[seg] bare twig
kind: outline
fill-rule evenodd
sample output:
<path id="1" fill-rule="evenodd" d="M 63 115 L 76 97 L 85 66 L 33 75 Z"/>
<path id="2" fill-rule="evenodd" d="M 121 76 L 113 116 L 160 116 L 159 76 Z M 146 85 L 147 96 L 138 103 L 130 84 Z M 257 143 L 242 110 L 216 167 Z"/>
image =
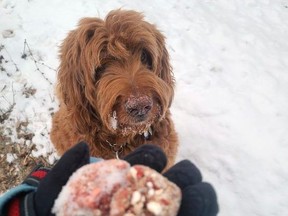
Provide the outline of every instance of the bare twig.
<path id="1" fill-rule="evenodd" d="M 15 93 L 13 83 L 12 81 L 12 86 L 13 100 L 13 105 L 17 104 L 15 102 Z"/>
<path id="2" fill-rule="evenodd" d="M 57 70 L 47 65 L 42 62 L 37 62 L 43 66 L 47 67 L 47 68 L 56 72 Z"/>
<path id="3" fill-rule="evenodd" d="M 2 123 L 6 120 L 8 119 L 16 104 L 15 101 L 15 94 L 13 86 L 13 82 L 12 85 L 11 89 L 12 87 L 13 98 L 12 105 L 11 102 L 8 101 L 6 97 L 2 96 L 1 98 L 3 98 L 9 105 L 8 109 L 4 110 L 0 110 L 1 114 L 0 112 L 0 123 Z"/>
<path id="4" fill-rule="evenodd" d="M 2 112 L 4 111 L 0 110 L 1 111 L 0 118 L 0 122 L 1 124 L 6 120 L 8 119 L 11 113 L 12 112 L 15 105 L 15 103 L 11 104 L 13 105 L 9 105 L 9 107 L 6 111 Z"/>
<path id="5" fill-rule="evenodd" d="M 4 85 L 0 92 L 4 91 L 6 89 L 7 85 Z"/>
<path id="6" fill-rule="evenodd" d="M 19 69 L 17 65 L 13 60 L 10 54 L 6 48 L 5 46 L 1 46 L 6 52 L 8 56 L 9 57 L 11 62 L 12 62 L 15 67 L 17 73 L 19 70 Z"/>
<path id="7" fill-rule="evenodd" d="M 27 56 L 26 51 L 26 47 L 27 49 L 27 50 L 32 59 L 33 60 L 37 71 L 39 71 L 46 81 L 51 85 L 53 85 L 52 83 L 45 75 L 40 69 L 38 65 L 39 64 L 40 64 L 47 67 L 48 68 L 52 70 L 57 71 L 49 66 L 45 65 L 45 64 L 40 62 L 36 60 L 31 50 L 29 45 L 26 40 L 26 38 L 24 42 L 24 47 L 22 57 L 24 59 L 26 59 Z"/>
<path id="8" fill-rule="evenodd" d="M 12 58 L 9 52 L 4 45 L 0 45 L 0 51 L 4 50 L 5 51 L 7 56 L 8 56 L 9 60 L 6 60 L 3 55 L 0 55 L 0 69 L 1 71 L 5 71 L 8 77 L 12 76 L 10 75 L 12 74 L 8 73 L 4 67 L 5 66 L 1 64 L 4 63 L 8 63 L 9 61 L 14 65 L 16 73 L 17 71 L 18 73 L 19 69 L 17 65 Z"/>

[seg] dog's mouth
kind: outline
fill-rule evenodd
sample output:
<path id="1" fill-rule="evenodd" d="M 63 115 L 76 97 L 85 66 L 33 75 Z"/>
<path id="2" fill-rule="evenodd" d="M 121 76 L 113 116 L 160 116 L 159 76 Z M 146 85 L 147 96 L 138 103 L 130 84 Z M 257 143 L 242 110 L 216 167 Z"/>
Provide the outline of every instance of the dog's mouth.
<path id="1" fill-rule="evenodd" d="M 148 122 L 145 124 L 135 124 L 131 125 L 125 124 L 118 124 L 118 120 L 113 117 L 110 117 L 110 125 L 113 130 L 121 133 L 121 135 L 125 136 L 130 135 L 134 135 L 138 134 L 142 135 L 146 138 L 148 138 L 151 134 L 152 136 L 152 129 L 151 127 L 152 123 Z"/>
<path id="2" fill-rule="evenodd" d="M 152 134 L 151 125 L 155 122 L 159 120 L 161 115 L 161 107 L 159 103 L 151 98 L 147 96 L 134 97 L 132 96 L 128 98 L 124 101 L 125 102 L 115 105 L 109 117 L 110 128 L 115 132 L 120 133 L 125 136 L 128 135 L 134 135 L 139 134 L 144 135 L 145 138 Z"/>

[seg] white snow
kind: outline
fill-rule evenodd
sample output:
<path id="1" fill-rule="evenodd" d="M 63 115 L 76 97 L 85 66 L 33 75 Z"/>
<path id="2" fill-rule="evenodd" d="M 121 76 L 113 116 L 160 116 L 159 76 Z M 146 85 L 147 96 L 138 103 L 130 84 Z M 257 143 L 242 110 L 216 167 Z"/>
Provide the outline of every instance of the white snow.
<path id="1" fill-rule="evenodd" d="M 16 121 L 30 120 L 29 129 L 35 133 L 34 142 L 39 144 L 34 155 L 44 155 L 54 150 L 50 143 L 48 134 L 51 127 L 51 112 L 55 111 L 58 105 L 53 93 L 56 75 L 55 70 L 59 64 L 58 55 L 58 47 L 68 31 L 74 28 L 80 18 L 87 16 L 99 16 L 103 19 L 110 10 L 118 8 L 133 9 L 144 12 L 147 20 L 157 25 L 167 37 L 167 46 L 170 53 L 177 84 L 174 102 L 172 106 L 172 112 L 181 143 L 178 160 L 189 158 L 201 169 L 205 181 L 211 182 L 216 188 L 220 205 L 220 215 L 227 216 L 253 215 L 258 216 L 280 216 L 287 215 L 288 209 L 287 201 L 288 193 L 288 75 L 288 0 L 164 0 L 130 1 L 126 0 L 108 1 L 79 0 L 75 1 L 52 0 L 48 1 L 34 0 L 29 1 L 17 0 L 1 0 L 0 5 L 0 44 L 6 46 L 0 52 L 9 62 L 5 64 L 6 71 L 0 71 L 0 109 L 6 109 L 17 101 L 9 120 L 4 124 L 16 124 Z M 25 59 L 20 58 L 23 53 L 25 38 L 35 59 L 52 68 L 41 65 L 35 65 L 26 48 L 25 53 L 29 56 Z M 36 95 L 26 98 L 22 95 L 23 85 L 37 89 Z"/>
<path id="2" fill-rule="evenodd" d="M 7 162 L 10 163 L 14 161 L 17 157 L 15 154 L 8 153 L 6 156 L 7 158 Z"/>
<path id="3" fill-rule="evenodd" d="M 116 110 L 115 112 L 114 110 L 111 118 L 110 116 L 110 125 L 113 130 L 116 130 L 118 125 L 117 116 Z"/>

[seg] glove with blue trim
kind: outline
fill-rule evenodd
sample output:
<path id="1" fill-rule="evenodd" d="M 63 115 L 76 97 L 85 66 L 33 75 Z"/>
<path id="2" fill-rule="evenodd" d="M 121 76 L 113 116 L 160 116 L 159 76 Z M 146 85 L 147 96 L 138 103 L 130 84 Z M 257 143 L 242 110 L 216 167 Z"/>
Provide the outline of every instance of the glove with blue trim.
<path id="1" fill-rule="evenodd" d="M 51 212 L 55 200 L 63 187 L 67 182 L 70 176 L 78 169 L 84 165 L 88 164 L 90 160 L 89 150 L 86 143 L 81 142 L 66 152 L 54 167 L 50 170 L 40 166 L 36 167 L 23 183 L 0 198 L 0 215 L 13 216 L 48 216 L 53 215 Z M 197 167 L 187 160 L 184 160 L 175 165 L 162 175 L 179 186 L 182 191 L 182 201 L 178 216 L 213 216 L 217 215 L 218 209 L 217 199 L 215 191 L 209 183 L 203 183 L 201 174 Z M 167 158 L 161 149 L 154 145 L 143 145 L 127 156 L 124 159 L 132 165 L 139 164 L 148 166 L 160 172 L 165 168 L 167 162 Z"/>

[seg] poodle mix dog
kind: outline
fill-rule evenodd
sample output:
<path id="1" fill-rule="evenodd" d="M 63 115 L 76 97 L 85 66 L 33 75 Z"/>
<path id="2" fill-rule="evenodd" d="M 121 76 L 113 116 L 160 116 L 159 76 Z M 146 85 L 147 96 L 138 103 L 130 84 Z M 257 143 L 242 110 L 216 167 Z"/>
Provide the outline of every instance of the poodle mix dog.
<path id="1" fill-rule="evenodd" d="M 60 104 L 59 110 L 53 117 L 51 139 L 60 156 L 70 147 L 80 141 L 86 141 L 89 145 L 92 156 L 101 157 L 105 159 L 121 157 L 132 151 L 137 147 L 143 144 L 155 144 L 162 148 L 168 157 L 168 167 L 173 164 L 177 153 L 178 141 L 169 109 L 174 95 L 174 79 L 165 45 L 165 38 L 153 25 L 143 20 L 143 16 L 135 11 L 116 10 L 110 12 L 104 20 L 96 18 L 85 18 L 80 21 L 77 29 L 70 32 L 61 47 L 60 54 L 61 61 L 58 74 L 57 94 Z"/>

